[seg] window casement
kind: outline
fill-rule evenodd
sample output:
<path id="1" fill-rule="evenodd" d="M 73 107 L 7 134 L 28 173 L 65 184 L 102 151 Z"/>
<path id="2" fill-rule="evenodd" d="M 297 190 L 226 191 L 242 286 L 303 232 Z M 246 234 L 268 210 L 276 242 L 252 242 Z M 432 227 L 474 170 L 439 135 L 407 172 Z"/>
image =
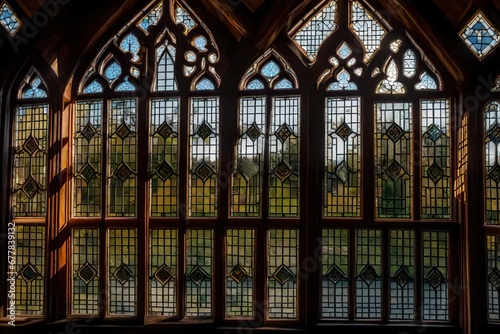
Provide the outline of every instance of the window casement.
<path id="1" fill-rule="evenodd" d="M 488 310 L 487 317 L 488 321 L 498 323 L 500 318 L 500 236 L 498 227 L 500 224 L 500 210 L 499 205 L 500 193 L 500 103 L 498 100 L 489 101 L 484 107 L 483 117 L 484 133 L 484 220 L 486 248 L 486 272 L 487 300 Z M 497 93 L 497 87 L 492 90 Z"/>
<path id="2" fill-rule="evenodd" d="M 184 1 L 164 0 L 152 2 L 103 46 L 94 58 L 77 69 L 70 108 L 70 188 L 65 205 L 71 210 L 67 220 L 67 294 L 56 298 L 66 298 L 67 317 L 167 323 L 207 321 L 227 325 L 294 327 L 343 323 L 457 325 L 458 305 L 455 287 L 458 269 L 457 216 L 452 192 L 456 129 L 452 128 L 454 97 L 442 73 L 401 26 L 383 19 L 366 1 L 325 0 L 264 51 L 260 51 L 232 73 L 225 72 L 231 59 L 205 24 Z M 28 75 L 17 99 L 13 145 L 12 216 L 18 220 L 19 261 L 17 282 L 28 313 L 43 316 L 43 300 L 58 294 L 45 288 L 45 219 L 47 207 L 47 89 L 35 70 Z M 490 287 L 491 320 L 498 315 L 498 291 Z M 489 236 L 489 258 L 493 267 L 495 236 Z M 234 88 L 226 84 L 227 76 L 238 75 Z M 486 194 L 495 195 L 492 185 Z"/>
<path id="3" fill-rule="evenodd" d="M 48 188 L 48 181 L 49 113 L 48 90 L 42 78 L 36 69 L 32 68 L 25 76 L 17 92 L 12 134 L 12 148 L 11 201 L 10 226 L 15 227 L 15 249 L 12 254 L 15 254 L 15 270 L 8 271 L 17 273 L 15 277 L 15 304 L 16 314 L 22 317 L 41 317 L 45 315 L 46 297 L 46 227 Z"/>

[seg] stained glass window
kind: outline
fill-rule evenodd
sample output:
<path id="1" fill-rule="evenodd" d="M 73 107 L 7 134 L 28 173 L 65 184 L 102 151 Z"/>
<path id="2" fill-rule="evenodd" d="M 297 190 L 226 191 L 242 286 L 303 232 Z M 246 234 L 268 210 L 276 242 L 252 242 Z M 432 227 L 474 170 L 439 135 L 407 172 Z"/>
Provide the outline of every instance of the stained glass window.
<path id="1" fill-rule="evenodd" d="M 371 229 L 361 229 L 356 231 L 356 318 L 365 319 L 376 319 L 381 318 L 382 312 L 382 235 L 381 230 Z"/>
<path id="2" fill-rule="evenodd" d="M 227 229 L 226 234 L 226 317 L 249 317 L 253 315 L 254 301 L 254 274 L 255 232 L 251 229 Z"/>
<path id="3" fill-rule="evenodd" d="M 102 124 L 102 101 L 79 101 L 76 106 L 74 148 L 74 162 L 75 176 L 73 190 L 73 216 L 99 216 L 101 212 L 101 186 L 102 174 L 101 170 Z"/>
<path id="4" fill-rule="evenodd" d="M 204 319 L 223 324 L 263 319 L 267 325 L 301 324 L 305 318 L 304 310 L 314 303 L 322 322 L 376 322 L 449 321 L 452 314 L 448 292 L 448 272 L 455 270 L 456 261 L 450 261 L 449 223 L 435 220 L 454 220 L 451 190 L 453 160 L 450 156 L 454 133 L 450 126 L 451 106 L 438 73 L 410 36 L 392 28 L 363 1 L 324 1 L 290 30 L 287 47 L 275 42 L 249 64 L 234 62 L 230 53 L 221 55 L 214 36 L 184 1 L 153 1 L 104 46 L 81 74 L 75 102 L 67 111 L 73 118 L 70 135 L 72 200 L 69 221 L 68 285 L 71 293 L 67 303 L 70 314 L 109 318 L 142 318 L 164 324 Z M 49 107 L 43 103 L 49 93 L 43 81 L 30 76 L 17 98 L 28 98 L 15 109 L 47 122 Z M 33 143 L 48 134 L 33 136 L 22 130 L 14 155 L 23 155 L 21 166 L 31 166 Z M 23 196 L 35 188 L 43 220 L 47 186 L 34 176 L 36 183 L 23 187 L 30 173 L 24 172 L 16 189 Z M 238 85 L 228 84 L 227 63 L 237 70 L 247 67 Z M 19 261 L 41 270 L 44 257 L 28 256 Z M 490 310 L 497 313 L 496 290 L 488 288 Z M 19 278 L 24 285 L 36 270 L 29 267 Z M 488 131 L 487 150 L 497 150 Z M 40 229 L 37 235 L 25 239 L 46 241 Z M 39 153 L 47 160 L 47 147 L 40 145 Z M 296 61 L 315 62 L 310 70 Z M 35 167 L 46 174 L 48 163 Z M 43 283 L 35 292 L 44 297 Z M 288 57 L 303 52 L 303 58 Z M 312 258 L 315 268 L 307 268 Z"/>
<path id="5" fill-rule="evenodd" d="M 268 310 L 268 316 L 270 319 L 297 318 L 298 266 L 298 257 L 299 247 L 298 243 L 299 231 L 290 229 L 271 229 L 268 232 L 268 285 L 267 291 L 269 303 Z"/>
<path id="6" fill-rule="evenodd" d="M 500 208 L 499 204 L 500 200 L 500 102 L 494 101 L 486 105 L 484 115 L 485 137 L 485 180 L 486 224 L 495 225 L 500 225 Z"/>
<path id="7" fill-rule="evenodd" d="M 482 12 L 478 12 L 461 31 L 460 36 L 473 53 L 480 59 L 482 59 L 491 52 L 493 48 L 497 45 L 500 37 L 499 33 L 486 18 Z"/>
<path id="8" fill-rule="evenodd" d="M 328 97 L 326 101 L 325 146 L 325 157 L 326 161 L 325 170 L 324 199 L 324 208 L 323 213 L 325 217 L 359 217 L 361 213 L 361 161 L 360 157 L 361 151 L 361 124 L 360 99 L 356 97 L 346 97 L 338 98 Z"/>
<path id="9" fill-rule="evenodd" d="M 44 314 L 44 306 L 46 302 L 44 285 L 45 275 L 45 227 L 32 225 L 16 225 L 16 243 L 15 258 L 17 277 L 15 281 L 15 310 L 16 314 L 21 315 L 40 316 Z"/>
<path id="10" fill-rule="evenodd" d="M 189 229 L 187 232 L 187 246 L 186 269 L 186 317 L 204 317 L 212 315 L 212 296 L 213 276 L 212 272 L 213 254 L 213 230 L 207 229 Z"/>
<path id="11" fill-rule="evenodd" d="M 294 40 L 312 61 L 314 60 L 322 43 L 337 27 L 336 16 L 336 11 L 337 1 L 333 0 L 303 26 L 292 36 Z"/>
<path id="12" fill-rule="evenodd" d="M 178 165 L 178 132 L 179 102 L 178 98 L 170 98 L 168 99 L 155 99 L 151 101 L 150 142 L 150 159 L 151 181 L 151 216 L 178 216 L 178 176 L 179 172 Z"/>
<path id="13" fill-rule="evenodd" d="M 140 20 L 137 26 L 142 29 L 145 33 L 148 33 L 148 30 L 150 26 L 155 26 L 158 22 L 160 18 L 162 15 L 163 7 L 161 2 Z"/>
<path id="14" fill-rule="evenodd" d="M 191 100 L 190 141 L 190 158 L 191 156 L 190 169 L 189 200 L 190 216 L 208 217 L 217 215 L 217 208 L 218 198 L 217 187 L 218 183 L 219 139 L 219 102 L 218 98 L 194 98 Z"/>
<path id="15" fill-rule="evenodd" d="M 108 183 L 109 187 L 108 208 L 108 214 L 111 216 L 135 216 L 137 205 L 136 201 L 137 191 L 136 185 L 137 179 L 137 148 L 136 125 L 136 99 L 119 99 L 117 100 L 112 100 L 110 105 L 109 136 L 108 140 L 110 149 L 108 161 L 109 166 Z"/>
<path id="16" fill-rule="evenodd" d="M 335 318 L 347 319 L 349 316 L 349 264 L 349 232 L 345 229 L 322 229 L 322 280 L 322 317 L 326 319 Z"/>
<path id="17" fill-rule="evenodd" d="M 448 100 L 439 100 L 422 100 L 420 106 L 422 129 L 422 150 L 421 154 L 422 174 L 421 182 L 422 192 L 422 218 L 427 219 L 439 219 L 451 217 L 451 208 L 450 153 L 450 135 L 449 122 L 450 120 Z"/>
<path id="18" fill-rule="evenodd" d="M 150 258 L 149 275 L 149 314 L 155 315 L 172 316 L 177 315 L 177 284 L 178 252 L 178 231 L 174 229 L 150 229 L 150 240 L 149 254 Z"/>
<path id="19" fill-rule="evenodd" d="M 414 230 L 391 230 L 390 233 L 390 276 L 390 293 L 391 297 L 390 312 L 390 319 L 399 320 L 413 320 L 415 313 L 415 279 L 414 275 L 415 271 L 414 253 L 415 241 Z"/>
<path id="20" fill-rule="evenodd" d="M 376 173 L 377 177 L 376 192 L 376 205 L 378 218 L 410 218 L 411 212 L 412 167 L 411 157 L 412 147 L 412 104 L 404 102 L 397 102 L 395 103 L 377 103 L 375 107 L 376 115 L 376 131 L 375 135 L 376 143 Z"/>
<path id="21" fill-rule="evenodd" d="M 259 216 L 261 208 L 262 187 L 264 162 L 266 111 L 266 101 L 265 97 L 253 96 L 255 97 L 243 97 L 240 101 L 240 126 L 241 132 L 238 145 L 237 170 L 237 174 L 233 177 L 232 196 L 232 215 L 237 216 Z"/>
<path id="22" fill-rule="evenodd" d="M 99 288 L 100 266 L 100 242 L 98 229 L 72 229 L 72 268 L 73 282 L 72 291 L 73 289 L 72 310 L 72 314 L 92 314 L 97 315 L 99 311 L 99 301 L 100 295 Z"/>
<path id="23" fill-rule="evenodd" d="M 350 27 L 362 42 L 365 51 L 364 60 L 366 63 L 371 59 L 374 54 L 380 47 L 380 42 L 386 33 L 385 29 L 373 18 L 359 2 L 353 0 L 351 10 L 351 16 Z"/>
<path id="24" fill-rule="evenodd" d="M 0 6 L 0 24 L 8 31 L 11 36 L 14 36 L 19 29 L 20 29 L 22 25 L 21 21 L 16 14 L 9 5 L 5 2 L 3 2 Z"/>
<path id="25" fill-rule="evenodd" d="M 108 229 L 108 248 L 107 265 L 109 300 L 109 314 L 113 315 L 126 314 L 132 315 L 136 313 L 137 303 L 137 268 L 138 264 L 137 259 L 137 233 L 135 229 Z"/>
<path id="26" fill-rule="evenodd" d="M 423 242 L 423 320 L 449 320 L 448 292 L 449 248 L 449 233 L 442 231 L 424 231 L 422 236 Z"/>
<path id="27" fill-rule="evenodd" d="M 13 144 L 16 149 L 14 152 L 13 181 L 13 215 L 16 217 L 43 217 L 46 213 L 47 185 L 46 187 L 47 159 L 47 150 L 48 106 L 45 104 L 19 106 L 16 111 L 16 119 L 14 133 L 14 142 Z"/>
<path id="28" fill-rule="evenodd" d="M 290 96 L 292 97 L 274 97 L 272 100 L 272 109 L 271 124 L 269 140 L 270 163 L 269 178 L 269 216 L 294 217 L 299 217 L 299 175 L 300 163 L 299 159 L 300 155 L 299 119 L 300 97 Z"/>
<path id="29" fill-rule="evenodd" d="M 488 291 L 488 319 L 496 321 L 500 320 L 500 237 L 491 235 L 488 235 L 486 239 L 487 245 L 487 273 L 488 285 L 487 283 Z"/>

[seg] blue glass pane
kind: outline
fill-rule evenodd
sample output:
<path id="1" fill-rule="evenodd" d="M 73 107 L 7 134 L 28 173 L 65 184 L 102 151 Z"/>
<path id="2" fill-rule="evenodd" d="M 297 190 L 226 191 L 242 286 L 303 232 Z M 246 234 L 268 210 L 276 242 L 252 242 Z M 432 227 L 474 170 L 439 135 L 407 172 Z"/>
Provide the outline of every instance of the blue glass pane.
<path id="1" fill-rule="evenodd" d="M 248 83 L 247 88 L 247 89 L 252 90 L 264 89 L 265 87 L 263 83 L 259 80 L 257 79 L 255 79 Z"/>
<path id="2" fill-rule="evenodd" d="M 126 80 L 118 85 L 115 90 L 118 91 L 135 91 L 135 86 L 133 84 Z"/>
<path id="3" fill-rule="evenodd" d="M 214 90 L 215 88 L 213 82 L 206 78 L 203 78 L 197 83 L 195 89 L 198 90 Z"/>
<path id="4" fill-rule="evenodd" d="M 103 88 L 100 83 L 99 83 L 95 80 L 86 86 L 83 92 L 86 94 L 93 93 L 99 93 L 103 92 Z"/>
<path id="5" fill-rule="evenodd" d="M 138 53 L 140 46 L 139 42 L 136 36 L 132 34 L 128 34 L 122 41 L 120 45 L 120 49 L 121 49 L 125 52 L 130 52 L 133 56 L 133 60 L 135 61 L 139 59 L 139 57 Z"/>
<path id="6" fill-rule="evenodd" d="M 113 62 L 106 68 L 105 73 L 104 72 L 106 78 L 111 81 L 114 80 L 120 76 L 121 72 L 121 67 L 115 62 Z"/>
<path id="7" fill-rule="evenodd" d="M 275 86 L 275 89 L 291 89 L 293 88 L 293 84 L 287 79 L 282 79 L 282 80 L 278 82 Z"/>
<path id="8" fill-rule="evenodd" d="M 261 70 L 261 73 L 264 77 L 269 78 L 269 79 L 274 77 L 280 73 L 280 69 L 278 65 L 275 61 L 271 60 L 264 65 Z"/>

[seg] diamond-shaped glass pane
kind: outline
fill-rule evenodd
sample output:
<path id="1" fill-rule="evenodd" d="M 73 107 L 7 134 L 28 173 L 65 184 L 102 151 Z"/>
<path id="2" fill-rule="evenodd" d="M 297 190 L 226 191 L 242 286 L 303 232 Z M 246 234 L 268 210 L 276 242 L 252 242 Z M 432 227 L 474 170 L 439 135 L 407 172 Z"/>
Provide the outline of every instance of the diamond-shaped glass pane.
<path id="1" fill-rule="evenodd" d="M 156 173 L 161 180 L 164 181 L 165 181 L 171 177 L 174 173 L 174 171 L 172 167 L 168 162 L 164 160 L 157 168 Z"/>
<path id="2" fill-rule="evenodd" d="M 175 277 L 174 273 L 172 271 L 166 264 L 163 264 L 155 271 L 154 276 L 163 286 L 169 282 L 169 281 Z"/>
<path id="3" fill-rule="evenodd" d="M 28 198 L 33 198 L 41 188 L 37 181 L 31 176 L 30 175 L 21 188 Z"/>
<path id="4" fill-rule="evenodd" d="M 399 162 L 395 161 L 392 161 L 390 165 L 386 168 L 385 172 L 387 176 L 389 176 L 392 180 L 396 180 L 403 175 L 405 171 Z"/>
<path id="5" fill-rule="evenodd" d="M 341 59 L 345 59 L 350 56 L 352 52 L 349 46 L 344 42 L 342 44 L 337 51 L 337 53 Z"/>
<path id="6" fill-rule="evenodd" d="M 337 135 L 343 140 L 345 141 L 353 132 L 351 128 L 349 127 L 347 123 L 343 122 L 340 124 L 334 132 Z"/>
<path id="7" fill-rule="evenodd" d="M 81 133 L 81 135 L 89 141 L 94 137 L 97 132 L 97 131 L 93 125 L 89 122 L 88 122 L 82 130 Z"/>
<path id="8" fill-rule="evenodd" d="M 76 274 L 87 286 L 97 275 L 97 271 L 89 262 L 85 262 L 80 268 L 77 272 Z"/>
<path id="9" fill-rule="evenodd" d="M 498 268 L 494 268 L 490 273 L 488 276 L 488 279 L 491 284 L 498 290 L 500 291 L 500 270 L 499 272 Z"/>
<path id="10" fill-rule="evenodd" d="M 131 133 L 132 132 L 126 123 L 122 122 L 118 128 L 117 127 L 116 133 L 122 140 L 129 136 Z"/>
<path id="11" fill-rule="evenodd" d="M 499 123 L 495 123 L 488 131 L 486 134 L 487 137 L 496 145 L 498 145 L 500 142 L 500 127 Z"/>
<path id="12" fill-rule="evenodd" d="M 196 265 L 192 270 L 189 276 L 189 279 L 194 283 L 197 285 L 198 285 L 203 281 L 209 279 L 210 279 L 210 275 L 201 267 L 202 266 Z"/>
<path id="13" fill-rule="evenodd" d="M 123 285 L 133 277 L 133 274 L 129 268 L 123 263 L 115 270 L 115 272 L 113 274 L 120 284 Z"/>
<path id="14" fill-rule="evenodd" d="M 427 135 L 430 140 L 435 143 L 444 133 L 443 132 L 437 125 L 433 124 L 431 125 L 430 125 L 426 132 Z"/>
<path id="15" fill-rule="evenodd" d="M 400 287 L 403 288 L 412 280 L 412 278 L 407 267 L 407 266 L 402 265 L 396 272 L 393 277 L 393 278 Z"/>
<path id="16" fill-rule="evenodd" d="M 124 181 L 130 177 L 133 173 L 133 172 L 129 166 L 125 163 L 121 162 L 114 171 L 113 176 L 117 177 L 118 178 L 122 181 Z"/>
<path id="17" fill-rule="evenodd" d="M 428 168 L 427 172 L 427 176 L 435 183 L 439 182 L 443 177 L 444 176 L 444 172 L 442 168 L 435 162 Z"/>
<path id="18" fill-rule="evenodd" d="M 158 128 L 156 131 L 159 135 L 165 139 L 166 139 L 171 136 L 173 132 L 174 132 L 172 128 L 167 122 L 163 122 Z"/>
<path id="19" fill-rule="evenodd" d="M 282 142 L 283 142 L 289 138 L 294 133 L 293 131 L 288 124 L 284 123 L 279 127 L 275 133 L 276 137 Z"/>
<path id="20" fill-rule="evenodd" d="M 211 176 L 215 174 L 215 173 L 212 167 L 204 161 L 202 161 L 195 169 L 195 174 L 204 182 L 208 180 Z"/>
<path id="21" fill-rule="evenodd" d="M 375 270 L 372 266 L 368 264 L 368 265 L 365 266 L 360 273 L 359 272 L 358 278 L 362 279 L 367 285 L 370 285 L 378 276 L 378 275 Z"/>
<path id="22" fill-rule="evenodd" d="M 428 272 L 428 273 L 426 277 L 427 282 L 435 289 L 436 289 L 440 286 L 444 279 L 444 278 L 441 272 L 438 268 L 434 267 Z"/>
<path id="23" fill-rule="evenodd" d="M 276 269 L 272 276 L 280 285 L 284 285 L 287 281 L 294 277 L 293 273 L 286 265 L 282 264 Z"/>
<path id="24" fill-rule="evenodd" d="M 500 183 L 500 165 L 497 163 L 495 163 L 495 164 L 490 170 L 486 175 L 497 183 Z"/>
<path id="25" fill-rule="evenodd" d="M 24 141 L 23 146 L 24 151 L 31 155 L 36 152 L 39 148 L 38 140 L 35 138 L 30 134 L 30 136 Z"/>
<path id="26" fill-rule="evenodd" d="M 464 41 L 475 54 L 480 59 L 489 53 L 497 44 L 499 39 L 499 35 L 497 30 L 493 27 L 490 24 L 483 15 L 482 13 L 478 13 L 467 25 L 461 32 L 461 36 Z"/>
<path id="27" fill-rule="evenodd" d="M 340 268 L 335 264 L 334 263 L 326 275 L 327 277 L 332 283 L 337 284 L 340 280 L 344 280 L 348 278 L 347 277 L 341 268 Z"/>
<path id="28" fill-rule="evenodd" d="M 38 270 L 36 268 L 31 262 L 29 262 L 21 268 L 19 272 L 19 275 L 28 283 L 32 282 L 35 279 L 39 276 Z"/>
<path id="29" fill-rule="evenodd" d="M 386 135 L 394 142 L 396 142 L 400 140 L 405 134 L 405 132 L 398 124 L 394 123 L 392 123 L 386 131 Z"/>
<path id="30" fill-rule="evenodd" d="M 248 274 L 244 267 L 240 264 L 238 264 L 231 270 L 230 275 L 230 276 L 235 282 L 240 283 L 244 281 L 248 278 Z"/>
<path id="31" fill-rule="evenodd" d="M 87 183 L 91 181 L 92 179 L 96 178 L 97 171 L 95 169 L 91 164 L 87 162 L 80 170 L 79 172 L 79 176 L 84 179 Z"/>
<path id="32" fill-rule="evenodd" d="M 284 162 L 282 161 L 274 168 L 273 173 L 283 182 L 292 175 L 292 169 Z"/>
<path id="33" fill-rule="evenodd" d="M 204 140 L 210 136 L 214 134 L 214 132 L 209 124 L 205 121 L 203 121 L 198 127 L 195 132 L 194 134 L 199 136 L 200 137 Z"/>
<path id="34" fill-rule="evenodd" d="M 339 163 L 336 167 L 334 172 L 338 179 L 344 184 L 348 181 L 349 175 L 349 170 L 347 164 L 344 159 L 340 164 Z"/>
<path id="35" fill-rule="evenodd" d="M 247 130 L 245 133 L 254 143 L 262 134 L 261 130 L 260 129 L 256 123 L 254 122 Z"/>

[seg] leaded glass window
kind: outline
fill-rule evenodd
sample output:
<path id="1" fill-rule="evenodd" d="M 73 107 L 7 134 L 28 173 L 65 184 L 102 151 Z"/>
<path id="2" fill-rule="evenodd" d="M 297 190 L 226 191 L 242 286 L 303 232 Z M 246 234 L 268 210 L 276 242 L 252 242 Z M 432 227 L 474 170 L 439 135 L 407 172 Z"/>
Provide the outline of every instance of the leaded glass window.
<path id="1" fill-rule="evenodd" d="M 236 172 L 232 179 L 231 212 L 232 216 L 261 216 L 264 209 L 270 217 L 299 217 L 300 145 L 300 97 L 295 95 L 285 95 L 277 85 L 287 79 L 289 89 L 297 89 L 296 76 L 278 53 L 270 49 L 252 65 L 239 85 L 244 95 L 240 97 L 239 123 L 240 130 L 237 150 L 237 161 Z M 264 187 L 268 189 L 268 194 L 264 197 L 262 193 Z M 254 94 L 253 90 L 261 90 L 261 94 Z M 266 150 L 269 152 L 267 158 L 264 154 Z M 262 94 L 268 91 L 268 96 Z M 262 208 L 262 203 L 268 204 Z M 268 170 L 264 170 L 266 163 Z"/>
<path id="2" fill-rule="evenodd" d="M 452 318 L 449 281 L 457 263 L 450 256 L 456 249 L 450 240 L 454 208 L 450 187 L 454 180 L 452 150 L 453 137 L 451 99 L 440 74 L 407 33 L 391 26 L 364 1 L 324 1 L 282 35 L 291 43 L 272 43 L 263 51 L 235 63 L 225 44 L 220 53 L 216 38 L 185 1 L 152 1 L 101 48 L 95 58 L 85 64 L 88 70 L 75 72 L 75 99 L 71 109 L 71 193 L 69 277 L 71 293 L 68 305 L 71 315 L 132 319 L 139 317 L 161 323 L 204 320 L 222 323 L 262 320 L 257 326 L 302 325 L 310 305 L 316 304 L 322 322 L 411 322 L 419 320 L 449 322 Z M 42 80 L 31 76 L 17 95 L 32 102 L 19 105 L 35 110 L 40 120 L 48 113 L 48 90 Z M 31 188 L 23 187 L 25 173 L 18 180 L 20 197 L 32 188 L 42 198 L 47 187 L 36 174 Z M 30 163 L 33 144 L 29 142 L 16 151 L 25 167 Z M 37 261 L 36 270 L 42 270 L 42 258 L 27 254 L 24 265 Z M 231 84 L 234 69 L 243 73 L 238 85 Z M 27 131 L 22 134 L 22 141 L 32 141 Z M 496 304 L 492 294 L 490 306 L 495 313 Z M 47 159 L 46 147 L 37 150 Z"/>
<path id="3" fill-rule="evenodd" d="M 18 32 L 22 25 L 21 21 L 16 14 L 8 4 L 5 0 L 0 6 L 0 23 L 8 32 L 12 37 Z"/>
<path id="4" fill-rule="evenodd" d="M 488 293 L 488 319 L 496 321 L 500 320 L 500 237 L 492 235 L 487 235 L 486 239 L 487 255 L 487 277 L 488 281 L 487 285 Z"/>
<path id="5" fill-rule="evenodd" d="M 15 294 L 8 300 L 15 303 L 15 313 L 21 316 L 35 317 L 44 316 L 47 304 L 46 299 L 46 225 L 49 189 L 48 185 L 49 157 L 48 152 L 50 145 L 49 130 L 50 110 L 48 102 L 48 90 L 40 75 L 36 69 L 32 68 L 26 75 L 17 93 L 17 100 L 14 109 L 12 141 L 12 172 L 10 181 L 11 185 L 11 206 L 9 228 L 9 240 L 15 240 L 13 249 L 9 248 L 8 259 L 13 265 L 9 267 L 7 278 L 12 279 L 11 284 L 4 285 L 10 287 L 13 283 L 16 289 L 5 290 Z"/>
<path id="6" fill-rule="evenodd" d="M 474 54 L 476 56 L 480 59 L 482 59 L 491 52 L 493 48 L 495 48 L 498 43 L 500 36 L 499 32 L 492 25 L 480 10 L 465 26 L 460 33 L 460 36 L 465 43 Z"/>
<path id="7" fill-rule="evenodd" d="M 486 224 L 491 225 L 500 225 L 500 209 L 499 205 L 500 197 L 500 102 L 494 101 L 486 105 L 484 114 L 485 136 L 485 197 L 486 219 Z"/>

